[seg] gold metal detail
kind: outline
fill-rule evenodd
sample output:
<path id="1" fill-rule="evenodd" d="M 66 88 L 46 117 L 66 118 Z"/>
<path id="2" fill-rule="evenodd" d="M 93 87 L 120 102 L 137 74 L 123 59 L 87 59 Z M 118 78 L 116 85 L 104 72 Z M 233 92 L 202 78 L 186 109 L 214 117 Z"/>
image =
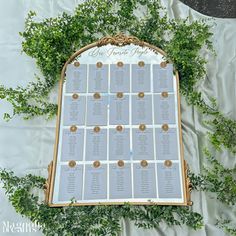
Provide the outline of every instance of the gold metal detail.
<path id="1" fill-rule="evenodd" d="M 146 160 L 142 160 L 140 163 L 142 167 L 147 167 L 148 166 L 148 162 Z"/>
<path id="2" fill-rule="evenodd" d="M 70 128 L 71 133 L 72 132 L 76 132 L 77 128 L 77 126 L 76 125 L 72 125 Z"/>
<path id="3" fill-rule="evenodd" d="M 124 165 L 124 161 L 123 160 L 119 160 L 117 163 L 117 164 L 119 167 L 123 167 Z"/>
<path id="4" fill-rule="evenodd" d="M 97 46 L 101 46 L 109 44 L 119 46 L 123 46 L 131 44 L 136 44 L 142 46 L 144 45 L 144 42 L 138 39 L 137 37 L 124 35 L 123 33 L 120 33 L 116 35 L 112 37 L 113 36 L 106 36 L 102 38 L 97 42 Z"/>
<path id="5" fill-rule="evenodd" d="M 79 97 L 79 95 L 77 94 L 73 94 L 72 97 L 74 99 L 78 99 Z"/>
<path id="6" fill-rule="evenodd" d="M 117 131 L 121 132 L 123 129 L 124 128 L 120 125 L 119 124 L 116 128 Z"/>
<path id="7" fill-rule="evenodd" d="M 124 63 L 120 61 L 118 62 L 117 63 L 118 68 L 119 67 L 123 67 Z"/>
<path id="8" fill-rule="evenodd" d="M 93 99 L 100 99 L 101 97 L 102 96 L 98 93 L 94 93 L 93 97 L 95 98 Z"/>
<path id="9" fill-rule="evenodd" d="M 167 62 L 164 61 L 160 63 L 160 67 L 163 68 L 165 68 L 167 66 Z"/>
<path id="10" fill-rule="evenodd" d="M 80 62 L 76 61 L 75 63 L 74 61 L 74 66 L 77 67 L 81 66 L 80 65 Z"/>
<path id="11" fill-rule="evenodd" d="M 139 61 L 138 64 L 139 67 L 144 67 L 145 65 L 146 64 L 142 61 Z"/>
<path id="12" fill-rule="evenodd" d="M 171 167 L 172 165 L 172 161 L 170 160 L 165 160 L 164 165 L 167 167 Z"/>
<path id="13" fill-rule="evenodd" d="M 192 203 L 191 199 L 192 183 L 191 184 L 190 179 L 188 176 L 188 169 L 189 169 L 188 165 L 184 159 L 184 165 L 185 179 L 186 183 L 185 181 L 186 189 L 186 195 L 187 205 L 191 206 L 193 205 L 193 201 Z"/>
<path id="14" fill-rule="evenodd" d="M 94 168 L 96 168 L 100 167 L 101 164 L 100 161 L 94 161 L 93 164 Z"/>
<path id="15" fill-rule="evenodd" d="M 97 68 L 102 68 L 103 64 L 102 62 L 97 62 L 96 64 Z"/>
<path id="16" fill-rule="evenodd" d="M 99 126 L 95 126 L 97 127 L 94 127 L 94 132 L 98 133 L 99 131 L 100 133 L 100 129 L 101 130 Z"/>
<path id="17" fill-rule="evenodd" d="M 53 162 L 52 160 L 48 166 L 47 171 L 48 169 L 48 177 L 44 185 L 44 186 L 43 190 L 44 188 L 45 199 L 45 203 L 48 204 L 49 202 L 49 195 L 51 184 L 52 174 L 52 170 Z"/>
<path id="18" fill-rule="evenodd" d="M 139 98 L 143 98 L 145 96 L 144 92 L 140 92 L 138 95 Z"/>
<path id="19" fill-rule="evenodd" d="M 164 131 L 168 131 L 169 127 L 168 124 L 163 124 L 162 127 L 163 132 Z"/>
<path id="20" fill-rule="evenodd" d="M 72 160 L 71 161 L 70 160 L 68 164 L 69 166 L 70 167 L 72 168 L 76 166 L 76 161 Z"/>
<path id="21" fill-rule="evenodd" d="M 118 92 L 117 94 L 117 98 L 123 98 L 123 93 L 122 92 Z"/>
<path id="22" fill-rule="evenodd" d="M 167 98 L 168 96 L 168 92 L 162 92 L 162 94 L 161 94 L 163 98 Z"/>
<path id="23" fill-rule="evenodd" d="M 140 124 L 139 127 L 140 130 L 143 131 L 146 129 L 146 125 L 144 124 Z"/>

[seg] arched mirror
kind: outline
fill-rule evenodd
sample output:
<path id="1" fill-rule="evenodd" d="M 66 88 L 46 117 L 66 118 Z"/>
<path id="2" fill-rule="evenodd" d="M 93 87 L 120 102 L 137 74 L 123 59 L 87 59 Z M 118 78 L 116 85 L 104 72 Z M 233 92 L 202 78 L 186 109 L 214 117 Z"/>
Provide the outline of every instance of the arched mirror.
<path id="1" fill-rule="evenodd" d="M 73 205 L 124 204 L 126 202 L 134 204 L 190 205 L 189 183 L 186 173 L 186 166 L 183 156 L 180 109 L 178 72 L 174 70 L 173 64 L 165 60 L 165 53 L 160 49 L 134 37 L 120 34 L 114 37 L 106 37 L 79 50 L 69 58 L 62 69 L 59 93 L 58 114 L 54 159 L 49 167 L 49 175 L 46 192 L 46 200 L 50 206 L 64 206 L 70 204 L 73 200 Z"/>

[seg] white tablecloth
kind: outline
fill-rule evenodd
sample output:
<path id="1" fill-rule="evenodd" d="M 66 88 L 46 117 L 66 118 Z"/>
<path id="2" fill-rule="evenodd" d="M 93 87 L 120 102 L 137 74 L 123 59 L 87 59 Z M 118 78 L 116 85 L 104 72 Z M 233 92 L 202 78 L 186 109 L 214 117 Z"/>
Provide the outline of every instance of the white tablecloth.
<path id="1" fill-rule="evenodd" d="M 34 60 L 21 53 L 21 39 L 18 32 L 24 30 L 24 21 L 27 14 L 30 10 L 36 11 L 38 20 L 48 17 L 53 17 L 64 11 L 72 13 L 74 8 L 81 1 L 75 0 L 13 0 L 3 1 L 0 1 L 0 83 L 8 87 L 24 86 L 34 79 L 34 73 L 39 73 Z M 11 105 L 4 101 L 0 101 L 0 166 L 14 170 L 15 174 L 20 176 L 30 173 L 37 175 L 47 176 L 47 166 L 53 156 L 53 149 L 55 133 L 55 119 L 49 122 L 45 121 L 43 118 L 38 118 L 28 121 L 24 121 L 19 117 L 15 117 L 12 121 L 7 123 L 1 119 L 4 112 L 11 112 Z M 236 119 L 236 91 L 236 19 L 216 19 L 215 17 L 212 21 L 214 34 L 213 39 L 214 47 L 217 53 L 217 58 L 203 51 L 202 53 L 208 62 L 207 67 L 207 78 L 198 85 L 204 95 L 208 95 L 216 97 L 221 110 L 229 117 Z M 128 221 L 122 221 L 122 236 L 142 236 L 147 235 L 151 236 L 162 235 L 168 236 L 175 235 L 188 236 L 186 235 L 208 236 L 212 235 L 217 236 L 225 235 L 222 230 L 218 229 L 214 224 L 221 215 L 230 216 L 236 223 L 236 217 L 232 212 L 230 208 L 220 203 L 210 194 L 196 192 L 191 195 L 194 202 L 193 209 L 203 215 L 205 225 L 201 230 L 195 231 L 184 226 L 178 227 L 167 227 L 164 223 L 157 229 L 147 230 L 139 229 L 132 223 Z M 203 125 L 202 121 L 204 117 L 194 108 L 186 105 L 184 97 L 182 99 L 182 115 L 185 158 L 193 171 L 198 172 L 202 164 L 206 161 L 199 150 L 208 143 L 205 135 L 207 131 L 207 127 Z M 29 221 L 16 213 L 14 209 L 8 201 L 2 189 L 0 189 L 0 235 L 17 235 L 12 232 L 9 233 L 3 232 L 7 227 L 17 223 L 24 224 Z M 162 0 L 162 4 L 167 8 L 168 16 L 172 18 L 182 18 L 189 17 L 190 21 L 203 18 L 208 18 L 196 12 L 177 0 Z M 225 166 L 232 167 L 236 162 L 234 156 L 226 151 L 218 154 Z M 24 231 L 18 235 L 42 235 L 41 231 L 29 232 L 25 224 Z"/>

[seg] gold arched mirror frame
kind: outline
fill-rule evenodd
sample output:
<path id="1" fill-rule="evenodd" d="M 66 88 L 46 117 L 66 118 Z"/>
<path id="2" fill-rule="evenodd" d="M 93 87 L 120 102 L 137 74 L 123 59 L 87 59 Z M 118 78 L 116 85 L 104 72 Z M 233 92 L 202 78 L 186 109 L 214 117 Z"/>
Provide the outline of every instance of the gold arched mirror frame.
<path id="1" fill-rule="evenodd" d="M 46 201 L 48 205 L 53 207 L 62 206 L 67 206 L 71 204 L 71 201 L 64 202 L 55 201 L 55 196 L 59 190 L 59 187 L 54 186 L 59 185 L 57 176 L 59 175 L 57 169 L 58 165 L 58 157 L 60 145 L 60 137 L 62 116 L 63 100 L 63 88 L 66 77 L 66 72 L 68 65 L 77 63 L 78 67 L 80 64 L 79 59 L 83 53 L 85 53 L 92 49 L 98 49 L 108 45 L 120 48 L 130 45 L 134 45 L 144 49 L 144 48 L 149 50 L 156 55 L 161 55 L 163 59 L 167 55 L 163 50 L 146 42 L 142 41 L 135 37 L 122 34 L 119 34 L 113 37 L 110 36 L 104 37 L 97 41 L 82 48 L 74 53 L 66 62 L 61 71 L 61 78 L 59 84 L 58 112 L 56 128 L 56 136 L 54 150 L 54 157 L 48 168 L 49 176 L 45 188 Z M 156 204 L 161 205 L 191 205 L 192 203 L 190 199 L 191 184 L 187 175 L 187 165 L 183 156 L 183 149 L 181 125 L 180 100 L 179 91 L 179 79 L 178 72 L 174 70 L 173 80 L 175 80 L 176 101 L 176 107 L 177 121 L 176 121 L 178 132 L 178 143 L 179 157 L 178 161 L 180 170 L 180 182 L 182 195 L 181 196 L 181 201 L 159 201 L 161 200 L 155 201 L 149 200 L 143 201 L 138 198 L 138 200 L 130 198 L 129 204 L 144 205 Z M 115 204 L 123 204 L 128 201 L 114 201 L 110 200 L 100 202 L 94 201 L 85 201 L 83 200 L 72 203 L 76 206 L 85 205 L 91 205 L 106 204 L 110 205 Z M 73 160 L 67 160 L 67 167 L 73 168 L 77 165 L 77 161 Z M 169 167 L 173 164 L 171 160 L 163 160 L 163 164 L 167 167 Z M 76 131 L 79 126 L 72 125 L 70 128 L 71 133 L 72 132 Z M 92 167 L 99 167 L 101 163 L 99 161 L 95 161 Z M 165 67 L 169 62 L 163 60 L 160 66 Z M 142 159 L 141 164 L 143 167 L 147 166 L 147 161 Z M 124 165 L 124 162 L 120 160 L 118 164 L 120 167 Z M 163 130 L 168 129 L 165 124 L 161 126 Z M 78 98 L 77 92 L 72 95 Z M 83 164 L 83 172 L 86 164 Z"/>

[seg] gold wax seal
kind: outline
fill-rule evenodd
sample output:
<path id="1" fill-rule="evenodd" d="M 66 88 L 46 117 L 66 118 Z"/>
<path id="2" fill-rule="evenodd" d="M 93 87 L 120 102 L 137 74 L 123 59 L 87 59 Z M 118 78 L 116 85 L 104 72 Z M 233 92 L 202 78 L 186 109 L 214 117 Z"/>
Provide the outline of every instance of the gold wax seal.
<path id="1" fill-rule="evenodd" d="M 100 161 L 94 161 L 93 164 L 94 168 L 98 168 L 100 165 Z"/>
<path id="2" fill-rule="evenodd" d="M 143 98 L 144 96 L 144 92 L 140 92 L 138 95 L 139 98 Z"/>
<path id="3" fill-rule="evenodd" d="M 168 96 L 168 92 L 162 92 L 162 94 L 161 94 L 163 98 L 167 98 Z"/>
<path id="4" fill-rule="evenodd" d="M 116 128 L 116 130 L 120 132 L 121 131 L 123 130 L 123 127 L 120 125 L 119 124 Z"/>
<path id="5" fill-rule="evenodd" d="M 98 93 L 94 93 L 93 97 L 95 98 L 93 99 L 100 99 L 101 97 L 102 96 Z"/>
<path id="6" fill-rule="evenodd" d="M 68 164 L 69 166 L 70 167 L 72 168 L 76 166 L 76 161 L 72 160 L 71 161 L 70 160 Z"/>
<path id="7" fill-rule="evenodd" d="M 146 125 L 144 124 L 140 124 L 139 127 L 140 130 L 143 131 L 146 129 Z"/>
<path id="8" fill-rule="evenodd" d="M 172 165 L 172 161 L 170 160 L 165 160 L 164 165 L 167 167 L 171 167 Z"/>
<path id="9" fill-rule="evenodd" d="M 146 160 L 142 160 L 140 163 L 142 167 L 144 167 L 148 166 L 148 162 Z"/>
<path id="10" fill-rule="evenodd" d="M 123 67 L 124 63 L 123 65 L 123 62 L 119 61 L 118 63 L 117 61 L 117 66 L 119 67 Z"/>
<path id="11" fill-rule="evenodd" d="M 77 94 L 73 94 L 72 97 L 74 99 L 78 99 L 79 95 Z"/>
<path id="12" fill-rule="evenodd" d="M 160 67 L 163 68 L 165 68 L 167 66 L 167 62 L 164 61 L 160 63 Z"/>
<path id="13" fill-rule="evenodd" d="M 101 68 L 103 66 L 102 62 L 97 62 L 96 64 L 97 68 Z"/>
<path id="14" fill-rule="evenodd" d="M 100 127 L 99 126 L 95 126 L 97 127 L 94 127 L 94 132 L 98 133 L 100 131 Z"/>
<path id="15" fill-rule="evenodd" d="M 74 66 L 77 67 L 81 66 L 80 65 L 80 62 L 76 61 L 75 63 L 74 61 Z"/>
<path id="16" fill-rule="evenodd" d="M 117 94 L 117 98 L 123 98 L 123 93 L 122 92 L 118 92 Z"/>
<path id="17" fill-rule="evenodd" d="M 162 126 L 162 130 L 167 131 L 168 131 L 169 127 L 168 124 L 163 124 Z"/>
<path id="18" fill-rule="evenodd" d="M 117 163 L 117 164 L 119 167 L 123 167 L 124 165 L 124 161 L 123 160 L 119 160 Z"/>
<path id="19" fill-rule="evenodd" d="M 145 63 L 143 61 L 139 61 L 138 64 L 138 66 L 143 67 L 144 67 Z"/>
<path id="20" fill-rule="evenodd" d="M 72 125 L 70 128 L 71 133 L 72 132 L 75 132 L 77 129 L 76 125 Z"/>

